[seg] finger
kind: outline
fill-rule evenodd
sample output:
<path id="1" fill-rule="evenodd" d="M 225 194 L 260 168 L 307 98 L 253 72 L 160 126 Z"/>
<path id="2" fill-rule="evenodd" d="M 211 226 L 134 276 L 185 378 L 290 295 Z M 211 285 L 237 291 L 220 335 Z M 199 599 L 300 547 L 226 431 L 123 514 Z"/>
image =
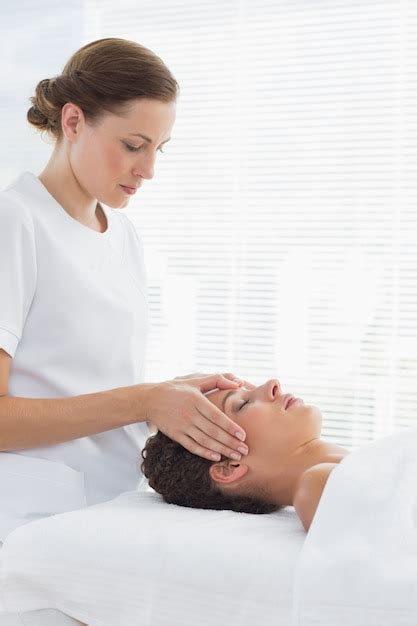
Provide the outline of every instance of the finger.
<path id="1" fill-rule="evenodd" d="M 245 381 L 234 374 L 229 372 L 225 373 L 222 373 L 221 376 L 226 379 L 234 382 L 238 382 L 240 384 L 238 385 L 243 385 Z"/>
<path id="2" fill-rule="evenodd" d="M 196 379 L 197 385 L 201 392 L 205 392 L 213 390 L 217 388 L 219 389 L 223 389 L 238 388 L 241 384 L 241 383 L 224 377 L 222 374 L 212 374 L 214 375 L 209 375 L 201 379 Z"/>
<path id="3" fill-rule="evenodd" d="M 191 453 L 211 461 L 220 461 L 221 457 L 220 453 L 214 452 L 204 447 L 199 444 L 192 438 L 185 434 L 177 441 Z"/>
<path id="4" fill-rule="evenodd" d="M 247 446 L 240 441 L 239 450 L 234 450 L 234 449 L 222 444 L 216 437 L 222 438 L 224 431 L 216 430 L 215 427 L 210 428 L 211 436 L 207 434 L 194 425 L 191 425 L 187 430 L 186 434 L 192 438 L 196 442 L 205 449 L 215 453 L 219 453 L 224 456 L 240 461 L 243 453 L 245 455 L 247 451 Z"/>
<path id="5" fill-rule="evenodd" d="M 179 376 L 175 377 L 174 380 L 182 380 L 190 378 L 196 378 L 203 377 L 207 375 L 206 373 L 194 373 L 189 375 Z"/>
<path id="6" fill-rule="evenodd" d="M 239 382 L 244 386 L 249 389 L 255 389 L 256 385 L 253 384 L 248 381 L 245 380 L 236 376 L 232 373 L 223 373 L 223 376 L 231 380 L 235 380 Z"/>
<path id="7" fill-rule="evenodd" d="M 256 388 L 256 385 L 253 384 L 248 381 L 244 380 L 243 381 L 243 386 L 248 389 L 252 390 Z"/>
<path id="8" fill-rule="evenodd" d="M 174 380 L 181 380 L 191 378 L 203 377 L 210 376 L 210 374 L 200 372 L 196 372 L 191 374 L 180 376 L 175 377 Z M 221 375 L 230 380 L 237 380 L 243 382 L 240 378 L 236 377 L 233 373 L 228 372 L 226 373 L 222 373 Z"/>
<path id="9" fill-rule="evenodd" d="M 243 383 L 244 381 L 240 378 L 235 375 L 235 374 L 228 372 L 227 373 L 223 373 L 221 374 L 223 377 L 233 381 L 237 381 Z"/>
<path id="10" fill-rule="evenodd" d="M 219 409 L 208 399 L 202 395 L 201 402 L 196 405 L 197 410 L 203 419 L 197 422 L 198 427 L 210 436 L 214 435 L 214 438 L 231 448 L 237 450 L 238 446 L 246 439 L 246 432 L 238 425 Z M 214 425 L 215 430 L 212 429 Z M 213 426 L 209 423 L 211 422 Z"/>

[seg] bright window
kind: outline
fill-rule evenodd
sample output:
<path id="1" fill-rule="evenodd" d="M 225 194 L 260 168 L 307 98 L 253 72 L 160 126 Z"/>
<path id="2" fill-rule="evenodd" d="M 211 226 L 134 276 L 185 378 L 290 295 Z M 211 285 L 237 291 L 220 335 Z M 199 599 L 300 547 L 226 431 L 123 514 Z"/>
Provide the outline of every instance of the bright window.
<path id="1" fill-rule="evenodd" d="M 50 150 L 26 125 L 27 100 L 37 81 L 60 71 L 71 53 L 88 41 L 112 35 L 134 39 L 159 54 L 181 85 L 176 125 L 163 155 L 158 156 L 155 178 L 144 185 L 125 210 L 145 240 L 151 319 L 146 380 L 157 381 L 192 372 L 231 371 L 257 384 L 278 376 L 284 389 L 319 407 L 323 415 L 323 437 L 349 448 L 417 422 L 417 4 L 380 0 L 200 1 L 191 0 L 113 1 L 87 0 L 48 18 L 48 2 L 24 5 L 25 21 L 15 2 L 4 11 L 10 25 L 2 40 L 3 60 L 0 102 L 3 140 L 1 180 L 4 184 L 21 169 L 41 170 Z"/>

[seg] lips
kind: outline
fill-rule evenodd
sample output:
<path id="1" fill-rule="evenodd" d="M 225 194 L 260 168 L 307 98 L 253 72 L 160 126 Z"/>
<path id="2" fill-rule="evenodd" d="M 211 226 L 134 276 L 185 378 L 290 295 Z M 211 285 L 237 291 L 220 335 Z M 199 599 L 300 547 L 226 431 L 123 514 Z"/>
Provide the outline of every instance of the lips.
<path id="1" fill-rule="evenodd" d="M 120 185 L 121 187 L 127 194 L 131 195 L 135 194 L 138 188 L 139 187 L 129 187 L 122 185 Z"/>
<path id="2" fill-rule="evenodd" d="M 296 399 L 293 395 L 289 394 L 290 395 L 285 396 L 284 403 L 284 409 L 287 409 L 290 404 L 291 403 Z"/>

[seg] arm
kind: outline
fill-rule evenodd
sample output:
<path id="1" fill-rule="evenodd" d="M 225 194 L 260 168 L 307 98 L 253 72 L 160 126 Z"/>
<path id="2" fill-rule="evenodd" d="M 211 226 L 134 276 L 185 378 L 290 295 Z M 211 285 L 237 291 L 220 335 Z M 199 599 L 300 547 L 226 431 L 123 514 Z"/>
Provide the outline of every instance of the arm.
<path id="1" fill-rule="evenodd" d="M 229 456 L 243 446 L 247 448 L 238 435 L 246 436 L 241 428 L 204 396 L 204 392 L 216 388 L 224 389 L 237 388 L 238 383 L 233 381 L 233 374 L 213 374 L 189 380 L 187 384 L 169 380 L 161 383 L 144 383 L 87 394 L 55 399 L 37 399 L 8 396 L 8 380 L 12 356 L 0 348 L 0 451 L 10 452 L 14 450 L 51 445 L 110 430 L 138 422 L 147 422 L 153 432 L 158 429 L 193 453 L 211 460 L 214 454 Z"/>
<path id="2" fill-rule="evenodd" d="M 329 476 L 331 472 L 337 464 L 333 463 L 322 463 L 309 468 L 302 476 L 299 485 L 297 488 L 293 504 L 306 532 L 309 530 Z"/>
<path id="3" fill-rule="evenodd" d="M 0 348 L 0 451 L 10 451 L 54 444 L 102 432 L 146 420 L 146 394 L 153 384 L 140 384 L 108 390 L 101 392 L 81 395 L 59 399 L 37 399 L 8 396 L 8 381 L 12 357 Z"/>

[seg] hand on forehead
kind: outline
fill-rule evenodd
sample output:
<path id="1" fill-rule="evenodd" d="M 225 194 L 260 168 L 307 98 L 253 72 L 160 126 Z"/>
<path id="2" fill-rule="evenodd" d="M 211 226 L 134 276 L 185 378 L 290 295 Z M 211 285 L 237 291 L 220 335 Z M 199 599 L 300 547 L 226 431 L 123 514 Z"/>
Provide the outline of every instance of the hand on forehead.
<path id="1" fill-rule="evenodd" d="M 250 390 L 254 389 L 258 386 L 248 381 L 241 379 L 242 383 L 237 389 L 243 388 L 244 389 Z M 211 392 L 212 393 L 219 391 L 219 388 L 215 388 L 204 394 L 204 395 L 208 396 Z"/>
<path id="2" fill-rule="evenodd" d="M 223 409 L 222 408 L 222 403 L 223 399 L 231 390 L 225 390 L 216 388 L 205 393 L 204 395 L 219 408 Z M 234 390 L 234 392 L 239 393 L 239 391 L 244 391 L 256 389 L 257 386 L 243 379 L 243 384 Z"/>

